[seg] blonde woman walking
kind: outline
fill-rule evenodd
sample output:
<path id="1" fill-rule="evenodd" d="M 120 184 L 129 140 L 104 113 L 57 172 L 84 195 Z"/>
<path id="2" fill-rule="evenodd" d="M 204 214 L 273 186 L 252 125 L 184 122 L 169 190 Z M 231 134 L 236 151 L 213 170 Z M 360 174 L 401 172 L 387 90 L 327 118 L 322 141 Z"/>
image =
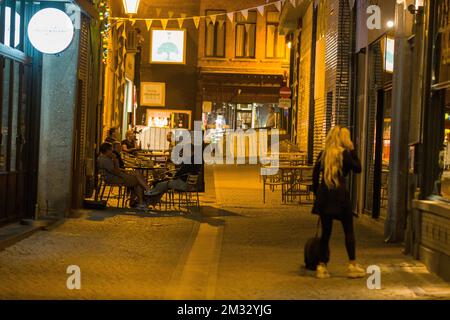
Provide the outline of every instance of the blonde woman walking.
<path id="1" fill-rule="evenodd" d="M 361 173 L 361 164 L 356 154 L 354 146 L 351 140 L 350 131 L 346 128 L 335 126 L 330 131 L 327 136 L 325 144 L 325 149 L 320 154 L 314 168 L 313 179 L 313 191 L 316 197 L 315 210 L 320 216 L 322 231 L 320 243 L 320 258 L 316 273 L 316 277 L 322 279 L 330 277 L 326 264 L 328 257 L 328 252 L 329 242 L 332 231 L 333 220 L 337 220 L 341 221 L 345 235 L 345 244 L 349 259 L 348 272 L 348 277 L 353 278 L 365 277 L 365 271 L 356 264 L 355 244 L 355 240 L 353 224 L 353 215 L 349 192 L 347 190 L 345 178 L 350 172 Z M 319 181 L 321 173 L 323 178 Z"/>

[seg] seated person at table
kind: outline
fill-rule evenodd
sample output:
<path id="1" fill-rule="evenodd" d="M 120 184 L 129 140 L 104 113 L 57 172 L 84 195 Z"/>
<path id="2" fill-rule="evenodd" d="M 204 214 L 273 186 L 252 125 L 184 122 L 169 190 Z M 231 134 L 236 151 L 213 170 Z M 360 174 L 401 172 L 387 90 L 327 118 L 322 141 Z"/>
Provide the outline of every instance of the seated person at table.
<path id="1" fill-rule="evenodd" d="M 146 195 L 151 196 L 158 196 L 164 194 L 169 188 L 180 191 L 187 191 L 187 184 L 186 182 L 189 175 L 199 175 L 201 168 L 201 164 L 194 164 L 194 153 L 192 149 L 191 163 L 189 164 L 182 163 L 176 172 L 172 180 L 168 181 L 158 182 L 155 187 L 147 192 L 146 191 Z"/>
<path id="2" fill-rule="evenodd" d="M 115 140 L 112 144 L 113 148 L 113 152 L 116 157 L 116 158 L 118 162 L 118 167 L 121 169 L 125 169 L 125 164 L 121 156 L 121 146 L 120 142 L 116 141 Z"/>
<path id="3" fill-rule="evenodd" d="M 146 183 L 144 178 L 138 174 L 134 173 L 127 173 L 123 170 L 119 168 L 119 163 L 113 152 L 113 146 L 109 143 L 104 143 L 100 145 L 100 155 L 97 159 L 97 163 L 99 170 L 102 170 L 104 174 L 106 182 L 123 185 L 132 189 L 132 201 L 133 203 L 137 197 L 137 204 L 136 208 L 143 211 L 146 207 L 143 200 L 144 191 L 148 191 L 150 189 Z"/>
<path id="4" fill-rule="evenodd" d="M 116 137 L 116 128 L 110 128 L 108 131 L 106 139 L 105 137 L 105 142 L 112 144 L 118 141 Z"/>
<path id="5" fill-rule="evenodd" d="M 121 146 L 122 144 L 122 151 L 128 153 L 132 154 L 136 153 L 136 151 L 140 150 L 137 146 L 135 136 L 133 130 L 128 130 L 126 133 L 126 139 L 122 141 Z"/>

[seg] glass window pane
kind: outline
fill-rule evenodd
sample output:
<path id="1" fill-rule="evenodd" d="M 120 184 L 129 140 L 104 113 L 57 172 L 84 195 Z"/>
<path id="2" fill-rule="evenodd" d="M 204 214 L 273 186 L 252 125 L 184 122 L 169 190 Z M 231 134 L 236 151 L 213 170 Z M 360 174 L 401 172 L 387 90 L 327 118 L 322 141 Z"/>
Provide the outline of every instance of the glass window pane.
<path id="1" fill-rule="evenodd" d="M 225 56 L 225 23 L 223 22 L 217 24 L 217 32 L 216 55 L 219 56 Z"/>
<path id="2" fill-rule="evenodd" d="M 273 58 L 274 56 L 275 38 L 277 29 L 276 25 L 267 25 L 267 33 L 266 38 L 267 36 L 266 51 L 266 57 L 269 58 Z"/>
<path id="3" fill-rule="evenodd" d="M 19 165 L 16 169 L 21 171 L 25 169 L 24 165 L 25 165 L 24 159 L 25 155 L 24 150 L 26 142 L 25 137 L 26 139 L 26 123 L 27 109 L 26 111 L 27 105 L 27 94 L 26 85 L 27 73 L 30 72 L 31 66 L 20 66 L 24 69 L 21 78 L 21 82 L 20 86 L 21 90 L 19 98 L 19 108 L 20 108 L 18 120 L 18 136 L 19 134 L 18 144 L 17 148 L 19 149 L 17 153 L 19 157 Z"/>
<path id="4" fill-rule="evenodd" d="M 267 15 L 267 22 L 272 23 L 278 23 L 279 21 L 279 12 L 271 11 L 270 11 L 266 13 Z"/>
<path id="5" fill-rule="evenodd" d="M 236 30 L 236 56 L 240 57 L 244 56 L 244 52 L 245 32 L 245 26 L 243 25 L 237 25 Z"/>
<path id="6" fill-rule="evenodd" d="M 287 49 L 286 41 L 285 37 L 281 35 L 277 35 L 278 39 L 277 40 L 277 56 L 278 58 L 282 58 L 286 57 L 286 47 Z M 278 29 L 277 32 L 278 34 Z"/>
<path id="7" fill-rule="evenodd" d="M 20 78 L 20 64 L 17 62 L 13 62 L 15 63 L 11 65 L 14 67 L 13 73 L 14 77 L 13 81 L 13 85 L 12 106 L 13 104 L 12 113 L 10 116 L 12 119 L 11 124 L 12 122 L 11 131 L 11 142 L 10 165 L 10 170 L 15 172 L 16 168 L 17 141 L 17 124 L 18 120 L 19 100 Z"/>
<path id="8" fill-rule="evenodd" d="M 248 33 L 248 45 L 247 43 L 248 50 L 248 57 L 253 57 L 255 56 L 255 52 L 256 34 L 256 25 L 250 25 Z"/>
<path id="9" fill-rule="evenodd" d="M 15 48 L 19 46 L 20 42 L 20 28 L 21 24 L 20 7 L 20 1 L 16 2 L 16 6 L 13 6 L 14 2 L 7 0 L 5 9 L 4 30 L 4 39 L 3 43 L 8 46 Z M 14 45 L 13 42 L 13 37 L 14 39 Z M 13 13 L 14 10 L 14 15 Z"/>
<path id="10" fill-rule="evenodd" d="M 10 73 L 10 60 L 4 58 L 5 65 L 3 71 L 2 91 L 3 97 L 2 101 L 1 120 L 0 126 L 1 130 L 0 160 L 0 171 L 6 171 L 7 159 L 7 145 L 9 130 L 8 126 L 9 112 L 9 103 Z"/>
<path id="11" fill-rule="evenodd" d="M 255 11 L 249 11 L 248 14 L 247 22 L 252 23 L 256 23 L 257 16 L 257 12 Z"/>
<path id="12" fill-rule="evenodd" d="M 214 54 L 214 26 L 212 23 L 208 23 L 206 29 L 206 55 L 209 56 L 213 56 Z"/>

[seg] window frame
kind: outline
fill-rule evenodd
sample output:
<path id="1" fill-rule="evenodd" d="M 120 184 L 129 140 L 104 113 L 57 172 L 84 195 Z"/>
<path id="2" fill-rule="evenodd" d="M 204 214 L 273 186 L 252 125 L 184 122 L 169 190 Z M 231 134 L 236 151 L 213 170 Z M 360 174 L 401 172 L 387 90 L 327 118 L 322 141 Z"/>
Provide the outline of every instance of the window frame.
<path id="1" fill-rule="evenodd" d="M 279 48 L 278 50 L 279 42 L 279 29 L 280 23 L 278 17 L 278 22 L 274 22 L 268 21 L 268 13 L 271 12 L 275 12 L 279 13 L 278 11 L 267 11 L 265 17 L 266 17 L 265 30 L 266 34 L 265 41 L 265 58 L 268 59 L 284 59 L 286 56 L 286 50 L 283 51 L 283 56 L 279 57 L 278 54 Z M 269 58 L 267 54 L 268 50 L 268 27 L 271 26 L 276 26 L 277 32 L 277 33 L 274 40 L 274 45 L 272 49 L 274 51 L 272 52 L 273 56 Z M 279 15 L 280 18 L 280 13 Z"/>
<path id="2" fill-rule="evenodd" d="M 223 55 L 218 55 L 217 52 L 217 45 L 218 41 L 217 37 L 219 24 L 216 18 L 216 22 L 214 25 L 213 49 L 213 53 L 214 54 L 210 55 L 207 53 L 208 43 L 208 24 L 212 22 L 207 22 L 205 18 L 205 37 L 204 56 L 208 58 L 225 58 L 226 54 L 226 24 L 227 26 L 226 15 L 227 11 L 224 9 L 207 9 L 205 10 L 205 14 L 206 16 L 213 15 L 222 15 L 224 16 L 224 20 L 223 29 L 224 27 L 223 44 L 224 49 L 223 51 Z"/>
<path id="3" fill-rule="evenodd" d="M 256 36 L 257 28 L 257 22 L 258 14 L 256 10 L 249 10 L 248 12 L 249 14 L 253 12 L 255 13 L 255 22 L 248 22 L 248 18 L 243 21 L 237 21 L 237 15 L 235 18 L 236 23 L 235 28 L 235 58 L 242 59 L 255 59 L 256 57 L 256 46 L 257 40 L 256 42 L 257 34 Z M 237 30 L 239 26 L 244 26 L 244 54 L 247 50 L 247 47 L 250 41 L 248 41 L 248 36 L 247 31 L 245 27 L 246 24 L 250 24 L 255 26 L 255 35 L 253 43 L 254 50 L 254 54 L 251 56 L 245 56 L 247 55 L 239 56 L 237 54 Z"/>

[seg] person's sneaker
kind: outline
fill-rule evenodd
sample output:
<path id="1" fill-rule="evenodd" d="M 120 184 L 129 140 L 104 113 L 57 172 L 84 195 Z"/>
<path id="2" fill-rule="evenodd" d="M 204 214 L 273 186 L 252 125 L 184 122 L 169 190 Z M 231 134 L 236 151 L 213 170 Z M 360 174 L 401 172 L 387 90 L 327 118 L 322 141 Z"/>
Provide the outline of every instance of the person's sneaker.
<path id="1" fill-rule="evenodd" d="M 138 204 L 135 208 L 136 210 L 141 211 L 147 211 L 148 209 L 146 205 L 142 204 Z"/>
<path id="2" fill-rule="evenodd" d="M 153 195 L 154 194 L 154 190 L 153 189 L 149 189 L 144 191 L 144 195 L 149 196 Z"/>
<path id="3" fill-rule="evenodd" d="M 353 279 L 358 278 L 364 278 L 366 275 L 366 273 L 364 269 L 360 266 L 355 263 L 350 263 L 348 266 L 348 277 Z"/>
<path id="4" fill-rule="evenodd" d="M 318 265 L 316 271 L 316 278 L 321 279 L 325 279 L 330 278 L 330 275 L 327 269 L 325 264 L 322 263 Z"/>

